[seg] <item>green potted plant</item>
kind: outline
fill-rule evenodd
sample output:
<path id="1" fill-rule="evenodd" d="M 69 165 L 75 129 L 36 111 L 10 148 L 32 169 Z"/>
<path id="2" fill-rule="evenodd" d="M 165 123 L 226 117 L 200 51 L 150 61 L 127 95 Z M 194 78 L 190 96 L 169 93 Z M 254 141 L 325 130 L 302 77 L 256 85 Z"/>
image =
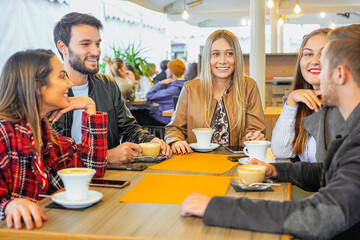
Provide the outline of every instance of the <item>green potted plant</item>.
<path id="1" fill-rule="evenodd" d="M 125 49 L 117 48 L 114 46 L 112 47 L 114 58 L 120 58 L 126 63 L 124 64 L 129 64 L 133 66 L 135 70 L 137 75 L 142 76 L 146 76 L 152 83 L 152 79 L 150 78 L 155 70 L 153 65 L 147 62 L 147 57 L 142 57 L 147 51 L 147 49 L 143 48 L 140 47 L 140 43 L 137 47 L 134 43 L 130 45 Z M 99 64 L 100 70 L 103 74 L 105 72 L 106 62 Z"/>

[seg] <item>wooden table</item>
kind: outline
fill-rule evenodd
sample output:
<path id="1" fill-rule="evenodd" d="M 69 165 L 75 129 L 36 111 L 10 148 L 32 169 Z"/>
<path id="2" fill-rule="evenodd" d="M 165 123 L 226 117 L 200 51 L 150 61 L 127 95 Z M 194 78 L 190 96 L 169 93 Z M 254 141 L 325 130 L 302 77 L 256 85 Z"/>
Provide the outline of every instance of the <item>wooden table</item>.
<path id="1" fill-rule="evenodd" d="M 264 114 L 265 118 L 278 118 L 280 116 L 282 109 L 281 107 L 265 107 Z M 172 116 L 174 112 L 174 109 L 170 109 L 170 110 L 163 111 L 162 115 L 165 116 Z"/>
<path id="2" fill-rule="evenodd" d="M 139 101 L 131 101 L 125 103 L 128 105 L 143 105 L 147 103 L 147 100 L 141 100 Z"/>
<path id="3" fill-rule="evenodd" d="M 180 217 L 180 205 L 168 204 L 120 203 L 118 200 L 126 194 L 148 174 L 156 173 L 179 174 L 184 174 L 184 172 L 157 170 L 148 169 L 143 172 L 108 171 L 104 178 L 109 179 L 127 180 L 131 181 L 130 185 L 123 189 L 104 188 L 92 187 L 90 189 L 102 192 L 104 196 L 102 200 L 97 204 L 85 210 L 81 211 L 46 208 L 44 208 L 52 202 L 50 199 L 43 199 L 39 203 L 48 219 L 42 228 L 30 231 L 7 229 L 4 221 L 0 225 L 0 239 L 62 239 L 60 240 L 71 239 L 165 239 L 264 239 L 268 240 L 275 239 L 289 239 L 288 235 L 267 234 L 241 230 L 207 226 L 203 224 L 201 218 L 191 217 Z M 261 199 L 282 201 L 290 199 L 290 183 L 281 183 L 281 187 L 272 187 L 273 192 L 235 192 L 229 184 L 226 196 L 240 197 L 245 196 L 252 199 Z M 236 166 L 222 175 L 229 176 L 236 176 Z M 220 148 L 214 153 L 224 153 L 225 150 Z M 210 174 L 199 174 L 202 175 L 212 175 Z M 189 174 L 198 174 L 196 173 L 186 173 Z"/>
<path id="4" fill-rule="evenodd" d="M 266 138 L 269 140 L 271 140 L 272 136 L 272 132 L 281 113 L 282 109 L 281 107 L 265 107 L 264 114 L 265 120 L 266 134 Z"/>
<path id="5" fill-rule="evenodd" d="M 265 107 L 264 113 L 264 117 L 267 118 L 279 118 L 280 115 L 282 110 L 282 107 Z"/>
<path id="6" fill-rule="evenodd" d="M 170 116 L 171 117 L 173 115 L 174 111 L 174 109 L 170 109 L 170 110 L 163 111 L 162 115 L 165 116 Z"/>

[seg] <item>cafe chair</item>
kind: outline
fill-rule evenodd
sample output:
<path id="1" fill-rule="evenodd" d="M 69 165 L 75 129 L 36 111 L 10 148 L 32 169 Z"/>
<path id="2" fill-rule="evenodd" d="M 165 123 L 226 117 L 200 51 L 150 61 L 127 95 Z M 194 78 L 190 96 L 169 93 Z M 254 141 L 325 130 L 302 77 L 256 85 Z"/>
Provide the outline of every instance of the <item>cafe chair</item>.
<path id="1" fill-rule="evenodd" d="M 173 96 L 173 98 L 174 110 L 176 110 L 176 108 L 179 96 Z"/>
<path id="2" fill-rule="evenodd" d="M 165 133 L 165 127 L 163 126 L 157 126 L 143 125 L 143 128 L 149 132 L 150 133 L 161 139 L 164 139 Z"/>

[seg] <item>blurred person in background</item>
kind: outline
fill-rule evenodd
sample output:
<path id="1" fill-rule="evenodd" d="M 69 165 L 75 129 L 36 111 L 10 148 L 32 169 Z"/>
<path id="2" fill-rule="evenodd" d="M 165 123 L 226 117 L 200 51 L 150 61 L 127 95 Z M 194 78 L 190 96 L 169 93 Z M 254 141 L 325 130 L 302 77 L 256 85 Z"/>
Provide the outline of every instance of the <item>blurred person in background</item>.
<path id="1" fill-rule="evenodd" d="M 184 76 L 185 80 L 187 81 L 192 80 L 196 78 L 197 78 L 198 74 L 198 64 L 196 62 L 189 64 L 188 70 Z"/>
<path id="2" fill-rule="evenodd" d="M 167 110 L 174 109 L 173 97 L 179 95 L 183 86 L 185 82 L 183 75 L 185 71 L 185 65 L 180 59 L 176 59 L 168 62 L 167 66 L 168 66 L 166 71 L 168 78 L 165 79 L 155 84 L 149 91 L 146 96 L 147 100 L 154 102 L 158 106 L 153 106 L 150 110 L 149 115 L 153 118 L 162 123 L 164 126 L 170 122 L 171 117 L 163 116 L 162 113 Z"/>
<path id="3" fill-rule="evenodd" d="M 165 72 L 167 68 L 167 63 L 168 65 L 169 60 L 163 60 L 163 62 L 162 60 L 160 64 L 161 72 L 157 75 L 155 76 L 153 80 L 154 80 L 154 84 L 156 84 L 156 83 L 161 81 L 167 78 L 166 72 Z"/>
<path id="4" fill-rule="evenodd" d="M 134 101 L 135 97 L 135 90 L 133 84 L 136 82 L 134 74 L 130 71 L 127 71 L 124 63 L 122 59 L 118 58 L 111 60 L 108 56 L 103 59 L 108 63 L 110 70 L 110 72 L 113 78 L 116 82 L 120 89 L 122 97 L 125 102 L 132 101 Z"/>
<path id="5" fill-rule="evenodd" d="M 132 74 L 131 75 L 135 76 L 133 77 L 128 77 L 134 82 L 130 84 L 135 88 L 135 87 L 138 83 L 139 79 L 139 77 L 136 73 L 135 68 L 131 65 L 130 64 L 126 64 L 125 66 L 128 74 L 130 74 L 131 71 Z"/>

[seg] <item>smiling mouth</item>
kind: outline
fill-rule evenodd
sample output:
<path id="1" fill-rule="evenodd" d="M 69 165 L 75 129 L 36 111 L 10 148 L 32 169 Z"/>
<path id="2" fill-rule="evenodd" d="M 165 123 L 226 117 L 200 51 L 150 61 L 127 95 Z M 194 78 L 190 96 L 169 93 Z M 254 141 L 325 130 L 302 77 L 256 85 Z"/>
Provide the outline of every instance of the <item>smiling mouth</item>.
<path id="1" fill-rule="evenodd" d="M 321 73 L 321 69 L 309 69 L 308 72 L 311 72 L 309 73 L 317 75 Z"/>
<path id="2" fill-rule="evenodd" d="M 86 61 L 93 62 L 98 62 L 98 58 L 86 58 Z"/>
<path id="3" fill-rule="evenodd" d="M 227 70 L 231 67 L 216 67 L 216 69 L 221 70 Z"/>

